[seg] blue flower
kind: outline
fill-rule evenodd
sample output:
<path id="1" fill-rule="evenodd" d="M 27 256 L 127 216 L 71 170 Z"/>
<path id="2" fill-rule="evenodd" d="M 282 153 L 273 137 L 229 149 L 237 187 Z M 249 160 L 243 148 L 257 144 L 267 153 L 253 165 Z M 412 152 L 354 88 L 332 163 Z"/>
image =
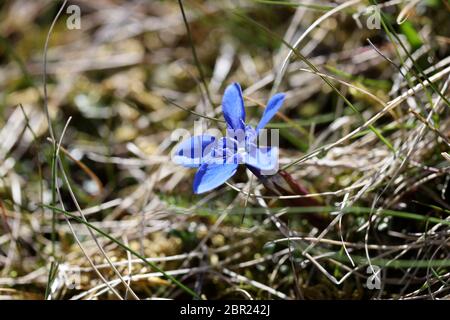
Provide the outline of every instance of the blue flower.
<path id="1" fill-rule="evenodd" d="M 222 102 L 222 110 L 227 126 L 227 137 L 217 138 L 211 135 L 205 135 L 195 136 L 181 142 L 175 151 L 173 161 L 186 167 L 199 168 L 194 178 L 193 189 L 196 194 L 207 192 L 223 184 L 236 173 L 239 164 L 245 164 L 254 174 L 259 175 L 271 172 L 278 167 L 278 150 L 277 146 L 265 147 L 258 147 L 256 143 L 259 133 L 272 118 L 283 104 L 286 95 L 279 93 L 270 98 L 260 121 L 255 129 L 245 123 L 245 111 L 241 88 L 238 83 L 233 83 L 226 88 Z"/>

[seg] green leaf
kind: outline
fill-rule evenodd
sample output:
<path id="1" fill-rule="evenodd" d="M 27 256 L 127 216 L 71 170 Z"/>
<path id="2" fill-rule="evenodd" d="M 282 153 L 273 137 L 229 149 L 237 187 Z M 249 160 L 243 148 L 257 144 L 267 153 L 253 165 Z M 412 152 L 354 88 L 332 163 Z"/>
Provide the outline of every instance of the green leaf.
<path id="1" fill-rule="evenodd" d="M 406 36 L 408 43 L 413 47 L 411 48 L 416 49 L 420 47 L 423 43 L 418 33 L 415 29 L 412 23 L 408 21 L 405 21 L 400 25 L 400 29 L 402 33 Z"/>

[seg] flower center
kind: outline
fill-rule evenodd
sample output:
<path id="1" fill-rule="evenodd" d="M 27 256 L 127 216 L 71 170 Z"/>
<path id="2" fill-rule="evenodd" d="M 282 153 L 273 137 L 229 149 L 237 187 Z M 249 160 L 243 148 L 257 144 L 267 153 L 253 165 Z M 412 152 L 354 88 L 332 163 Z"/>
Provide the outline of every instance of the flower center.
<path id="1" fill-rule="evenodd" d="M 245 147 L 239 147 L 237 151 L 237 154 L 244 156 L 247 154 Z"/>

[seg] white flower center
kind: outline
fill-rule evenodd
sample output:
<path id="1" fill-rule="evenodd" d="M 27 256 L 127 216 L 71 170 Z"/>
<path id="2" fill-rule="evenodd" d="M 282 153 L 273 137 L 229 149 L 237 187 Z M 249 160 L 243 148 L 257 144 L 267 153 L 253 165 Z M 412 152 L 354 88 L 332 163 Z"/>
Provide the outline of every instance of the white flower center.
<path id="1" fill-rule="evenodd" d="M 245 147 L 239 147 L 237 151 L 237 154 L 244 156 L 247 154 Z"/>

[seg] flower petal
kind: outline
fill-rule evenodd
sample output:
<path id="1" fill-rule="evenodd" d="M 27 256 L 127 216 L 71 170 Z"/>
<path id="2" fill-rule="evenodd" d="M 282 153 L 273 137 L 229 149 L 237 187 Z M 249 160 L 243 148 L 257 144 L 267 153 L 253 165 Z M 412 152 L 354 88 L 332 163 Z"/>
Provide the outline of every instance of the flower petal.
<path id="1" fill-rule="evenodd" d="M 231 177 L 235 174 L 239 163 L 235 163 L 216 164 L 214 163 L 208 164 L 206 163 L 201 166 L 197 172 L 194 179 L 193 186 L 194 193 L 198 194 L 206 192 L 211 190 L 221 185 L 227 181 Z"/>
<path id="2" fill-rule="evenodd" d="M 262 175 L 273 175 L 277 173 L 279 168 L 278 157 L 279 151 L 277 147 L 262 147 L 258 148 L 254 147 L 248 153 L 245 158 L 245 163 L 249 166 L 254 168 Z"/>
<path id="3" fill-rule="evenodd" d="M 194 136 L 181 142 L 177 147 L 175 152 L 172 158 L 173 162 L 186 167 L 193 167 L 191 168 L 200 167 L 204 163 L 209 154 L 212 150 L 213 143 L 215 140 L 215 136 L 203 135 L 201 136 Z"/>
<path id="4" fill-rule="evenodd" d="M 277 93 L 269 99 L 268 103 L 266 107 L 263 115 L 256 129 L 258 131 L 263 128 L 265 127 L 265 126 L 272 118 L 277 112 L 282 105 L 284 101 L 285 97 L 285 94 L 281 93 Z"/>
<path id="5" fill-rule="evenodd" d="M 240 85 L 237 83 L 233 83 L 227 87 L 224 93 L 222 101 L 222 108 L 224 116 L 229 128 L 234 129 L 245 129 L 245 115 L 244 102 L 242 96 L 242 91 Z"/>

